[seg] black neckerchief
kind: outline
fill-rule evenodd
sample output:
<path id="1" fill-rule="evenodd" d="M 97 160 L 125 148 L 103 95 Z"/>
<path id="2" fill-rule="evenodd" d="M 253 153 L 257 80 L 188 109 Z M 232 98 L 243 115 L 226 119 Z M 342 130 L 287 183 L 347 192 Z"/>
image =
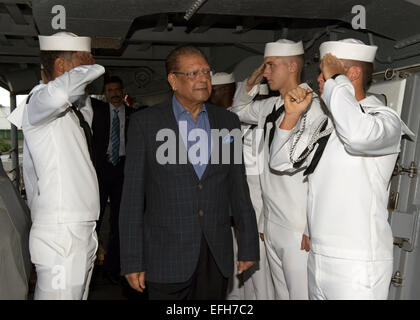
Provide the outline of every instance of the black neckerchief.
<path id="1" fill-rule="evenodd" d="M 318 147 L 310 164 L 304 172 L 303 175 L 305 176 L 310 174 L 313 173 L 321 158 L 331 134 L 331 133 L 317 140 Z M 302 160 L 294 164 L 294 168 L 299 168 L 302 164 L 305 159 L 302 159 Z M 327 120 L 322 127 L 321 132 L 325 130 L 328 122 Z M 366 113 L 365 112 L 361 104 L 359 104 L 362 113 Z M 301 154 L 301 156 L 305 153 L 307 152 L 308 148 L 306 148 Z"/>
<path id="2" fill-rule="evenodd" d="M 264 141 L 266 137 L 267 125 L 270 121 L 272 124 L 272 128 L 270 129 L 269 136 L 269 148 L 270 150 L 271 146 L 274 135 L 276 123 L 280 116 L 284 111 L 284 105 L 280 106 L 276 111 L 276 105 L 274 105 L 272 112 L 268 114 L 265 120 L 264 126 L 263 131 L 264 129 Z"/>
<path id="3" fill-rule="evenodd" d="M 80 127 L 83 129 L 86 138 L 88 149 L 92 163 L 95 164 L 94 160 L 93 143 L 93 138 L 90 126 L 89 125 L 85 120 L 83 115 L 78 108 L 71 104 L 70 108 L 72 109 L 79 120 Z M 27 98 L 26 103 L 27 104 L 28 104 L 32 95 L 31 93 Z"/>
<path id="4" fill-rule="evenodd" d="M 86 138 L 88 150 L 93 164 L 95 163 L 94 161 L 93 142 L 93 138 L 90 126 L 89 125 L 84 118 L 83 115 L 79 109 L 73 105 L 71 105 L 71 109 L 72 109 L 79 120 L 80 127 L 83 129 Z"/>

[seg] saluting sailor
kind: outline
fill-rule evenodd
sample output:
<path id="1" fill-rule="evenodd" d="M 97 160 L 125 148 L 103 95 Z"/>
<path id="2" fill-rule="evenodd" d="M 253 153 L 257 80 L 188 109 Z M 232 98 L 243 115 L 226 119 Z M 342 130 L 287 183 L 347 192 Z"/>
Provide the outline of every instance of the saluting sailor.
<path id="1" fill-rule="evenodd" d="M 264 242 L 259 238 L 260 260 L 240 277 L 233 275 L 229 281 L 227 300 L 274 300 L 274 288 L 271 273 L 269 269 Z M 260 183 L 256 161 L 257 147 L 253 138 L 256 125 L 249 125 L 242 122 L 241 127 L 243 133 L 243 155 L 246 174 L 252 205 L 253 205 L 257 221 L 259 221 L 263 205 Z M 235 78 L 233 73 L 230 74 L 221 72 L 212 75 L 212 93 L 208 101 L 214 104 L 230 109 L 232 105 L 236 86 Z M 237 261 L 238 249 L 234 226 L 232 224 L 234 257 L 234 261 Z"/>
<path id="2" fill-rule="evenodd" d="M 275 291 L 276 298 L 283 300 L 308 299 L 307 266 L 307 261 L 309 246 L 309 240 L 306 229 L 306 207 L 307 185 L 301 172 L 292 175 L 276 172 L 269 169 L 269 154 L 273 145 L 272 141 L 275 129 L 280 123 L 285 115 L 284 108 L 284 98 L 287 92 L 299 86 L 304 90 L 313 90 L 305 83 L 301 83 L 301 75 L 304 64 L 304 51 L 302 42 L 295 42 L 285 39 L 281 39 L 276 42 L 267 43 L 265 47 L 264 62 L 245 82 L 238 83 L 233 106 L 230 110 L 237 114 L 242 122 L 257 125 L 259 130 L 263 132 L 261 142 L 256 141 L 258 148 L 257 162 L 262 193 L 263 205 L 259 228 L 265 243 L 269 265 L 271 270 Z M 272 97 L 262 100 L 253 100 L 259 91 L 260 82 L 264 76 L 267 80 L 271 90 L 280 92 L 280 97 Z M 318 99 L 313 99 L 310 111 L 321 113 L 321 108 Z"/>
<path id="3" fill-rule="evenodd" d="M 374 96 L 366 96 L 366 90 L 372 77 L 373 63 L 377 48 L 354 39 L 337 40 L 321 43 L 320 52 L 322 60 L 320 66 L 321 72 L 318 78 L 322 98 L 331 115 L 330 121 L 323 115 L 319 115 L 318 120 L 312 121 L 313 125 L 303 126 L 303 117 L 299 117 L 311 101 L 312 94 L 298 88 L 287 93 L 285 107 L 291 116 L 284 119 L 275 134 L 270 164 L 275 170 L 292 172 L 304 168 L 309 181 L 308 208 L 308 221 L 311 240 L 311 249 L 308 262 L 309 294 L 310 299 L 387 299 L 393 264 L 393 236 L 388 220 L 387 204 L 389 183 L 400 148 L 401 135 L 405 134 L 412 135 L 398 115 Z"/>
<path id="4" fill-rule="evenodd" d="M 36 268 L 37 278 L 34 299 L 87 299 L 88 288 L 93 268 L 97 246 L 97 236 L 95 230 L 95 225 L 99 215 L 99 193 L 96 175 L 91 156 L 90 126 L 93 114 L 90 99 L 85 94 L 85 87 L 105 72 L 104 68 L 95 63 L 90 52 L 92 40 L 88 37 L 79 37 L 69 32 L 60 32 L 50 36 L 39 36 L 41 62 L 43 67 L 44 81 L 32 89 L 26 102 L 18 107 L 9 117 L 9 121 L 23 130 L 24 138 L 23 161 L 23 175 L 33 224 L 30 233 L 30 249 L 31 259 Z"/>

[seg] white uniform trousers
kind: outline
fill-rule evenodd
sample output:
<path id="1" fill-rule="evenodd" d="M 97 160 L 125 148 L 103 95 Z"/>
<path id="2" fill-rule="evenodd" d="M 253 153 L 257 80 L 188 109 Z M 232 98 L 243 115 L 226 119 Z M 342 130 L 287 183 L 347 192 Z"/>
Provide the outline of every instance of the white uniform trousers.
<path id="1" fill-rule="evenodd" d="M 88 295 L 89 287 L 98 245 L 97 235 L 95 230 L 96 222 L 78 222 L 80 223 L 56 224 L 33 224 L 31 229 L 29 242 L 31 259 L 36 268 L 37 279 L 34 297 L 35 300 L 86 300 Z"/>
<path id="2" fill-rule="evenodd" d="M 266 250 L 264 242 L 259 240 L 260 259 L 257 263 L 248 270 L 244 272 L 244 294 L 245 300 L 274 300 L 274 288 L 273 281 L 270 268 L 268 263 L 266 254 Z"/>
<path id="3" fill-rule="evenodd" d="M 316 254 L 310 251 L 308 262 L 309 298 L 313 300 L 387 300 L 392 274 L 393 266 L 393 260 L 374 261 L 352 260 L 329 257 L 322 255 Z"/>
<path id="4" fill-rule="evenodd" d="M 308 252 L 300 249 L 303 234 L 283 227 L 266 219 L 265 221 L 264 236 L 267 253 L 267 257 L 271 271 L 274 284 L 276 299 L 283 300 L 308 300 L 308 294 L 307 261 L 308 256 Z"/>
<path id="5" fill-rule="evenodd" d="M 229 281 L 227 300 L 274 300 L 274 291 L 273 282 L 266 255 L 264 242 L 260 241 L 260 259 L 256 264 L 239 276 L 237 274 L 237 267 L 236 263 L 237 259 L 237 243 L 234 228 L 232 228 L 233 236 L 234 259 L 235 265 L 234 274 Z"/>

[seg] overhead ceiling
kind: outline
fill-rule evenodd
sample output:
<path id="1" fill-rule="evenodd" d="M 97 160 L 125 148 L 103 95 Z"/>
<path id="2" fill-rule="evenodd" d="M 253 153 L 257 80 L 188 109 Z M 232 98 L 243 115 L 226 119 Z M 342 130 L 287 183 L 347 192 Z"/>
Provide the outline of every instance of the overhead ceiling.
<path id="1" fill-rule="evenodd" d="M 392 62 L 394 51 L 410 55 L 412 50 L 406 49 L 410 43 L 416 44 L 420 42 L 420 0 L 325 0 L 321 1 L 305 0 L 205 0 L 188 22 L 183 16 L 197 1 L 193 0 L 79 0 L 63 0 L 58 2 L 65 10 L 65 22 L 66 30 L 93 38 L 93 52 L 98 63 L 111 67 L 141 67 L 146 62 L 152 68 L 161 66 L 168 53 L 179 43 L 194 43 L 202 47 L 210 53 L 217 48 L 230 47 L 237 51 L 239 56 L 262 54 L 266 42 L 274 41 L 281 37 L 304 41 L 305 47 L 310 48 L 318 38 L 325 36 L 334 37 L 331 33 L 352 33 L 351 23 L 355 14 L 351 12 L 354 5 L 362 5 L 366 10 L 366 30 L 359 30 L 365 40 L 372 39 L 389 47 L 391 51 L 387 52 L 383 62 Z M 39 64 L 38 34 L 49 35 L 59 31 L 52 28 L 52 19 L 58 15 L 51 10 L 58 4 L 57 0 L 0 0 L 0 77 L 0 85 L 5 86 L 4 75 L 19 69 L 27 69 Z"/>

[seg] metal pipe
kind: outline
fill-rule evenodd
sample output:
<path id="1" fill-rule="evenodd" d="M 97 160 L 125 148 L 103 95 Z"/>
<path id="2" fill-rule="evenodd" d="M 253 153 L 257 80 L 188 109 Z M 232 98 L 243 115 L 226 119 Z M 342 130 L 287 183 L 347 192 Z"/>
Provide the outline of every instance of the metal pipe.
<path id="1" fill-rule="evenodd" d="M 196 12 L 207 0 L 196 0 L 186 12 L 184 16 L 184 19 L 188 21 Z"/>
<path id="2" fill-rule="evenodd" d="M 406 47 L 420 42 L 420 34 L 419 34 L 412 36 L 399 41 L 395 43 L 394 48 L 399 49 L 404 48 Z"/>
<path id="3" fill-rule="evenodd" d="M 420 52 L 416 51 L 412 51 L 414 52 L 411 52 L 399 55 L 395 55 L 384 57 L 377 55 L 376 54 L 375 60 L 383 64 L 388 64 L 392 63 L 396 61 L 402 60 L 418 56 L 420 55 Z"/>
<path id="4" fill-rule="evenodd" d="M 413 65 L 405 66 L 403 67 L 393 68 L 394 71 L 410 71 L 410 69 L 416 69 L 412 72 L 418 72 L 416 71 L 420 70 L 420 64 L 415 64 Z M 385 74 L 386 70 L 382 71 L 381 71 L 373 73 L 372 76 L 376 76 L 380 75 Z"/>
<path id="5" fill-rule="evenodd" d="M 420 52 L 416 51 L 398 55 L 391 55 L 384 57 L 385 56 L 376 55 L 375 60 L 383 64 L 388 64 L 401 60 L 406 59 L 420 55 Z M 413 41 L 415 40 L 420 43 L 420 37 L 418 34 L 417 36 L 409 38 L 406 39 L 396 43 L 397 44 L 393 46 L 399 49 L 412 44 L 417 43 Z M 370 45 L 374 45 L 374 43 L 373 34 L 369 32 L 368 34 L 369 42 Z"/>
<path id="6" fill-rule="evenodd" d="M 369 44 L 370 45 L 376 45 L 374 43 L 373 34 L 369 32 L 368 34 Z"/>
<path id="7" fill-rule="evenodd" d="M 12 183 L 13 183 L 19 194 L 20 194 L 20 178 L 19 157 L 18 134 L 18 132 L 17 127 L 12 124 L 11 125 L 11 141 L 12 153 L 11 151 L 13 178 Z M 10 95 L 10 103 L 11 113 L 15 110 L 17 105 L 16 100 L 16 96 L 15 94 L 11 92 Z"/>
<path id="8" fill-rule="evenodd" d="M 315 33 L 312 38 L 313 39 L 308 40 L 304 46 L 304 50 L 306 51 L 307 50 L 314 45 L 315 41 L 317 40 L 326 34 L 330 36 L 332 32 L 344 33 L 344 31 L 343 31 L 336 29 L 340 27 L 339 23 L 334 25 L 328 26 L 326 28 Z"/>

